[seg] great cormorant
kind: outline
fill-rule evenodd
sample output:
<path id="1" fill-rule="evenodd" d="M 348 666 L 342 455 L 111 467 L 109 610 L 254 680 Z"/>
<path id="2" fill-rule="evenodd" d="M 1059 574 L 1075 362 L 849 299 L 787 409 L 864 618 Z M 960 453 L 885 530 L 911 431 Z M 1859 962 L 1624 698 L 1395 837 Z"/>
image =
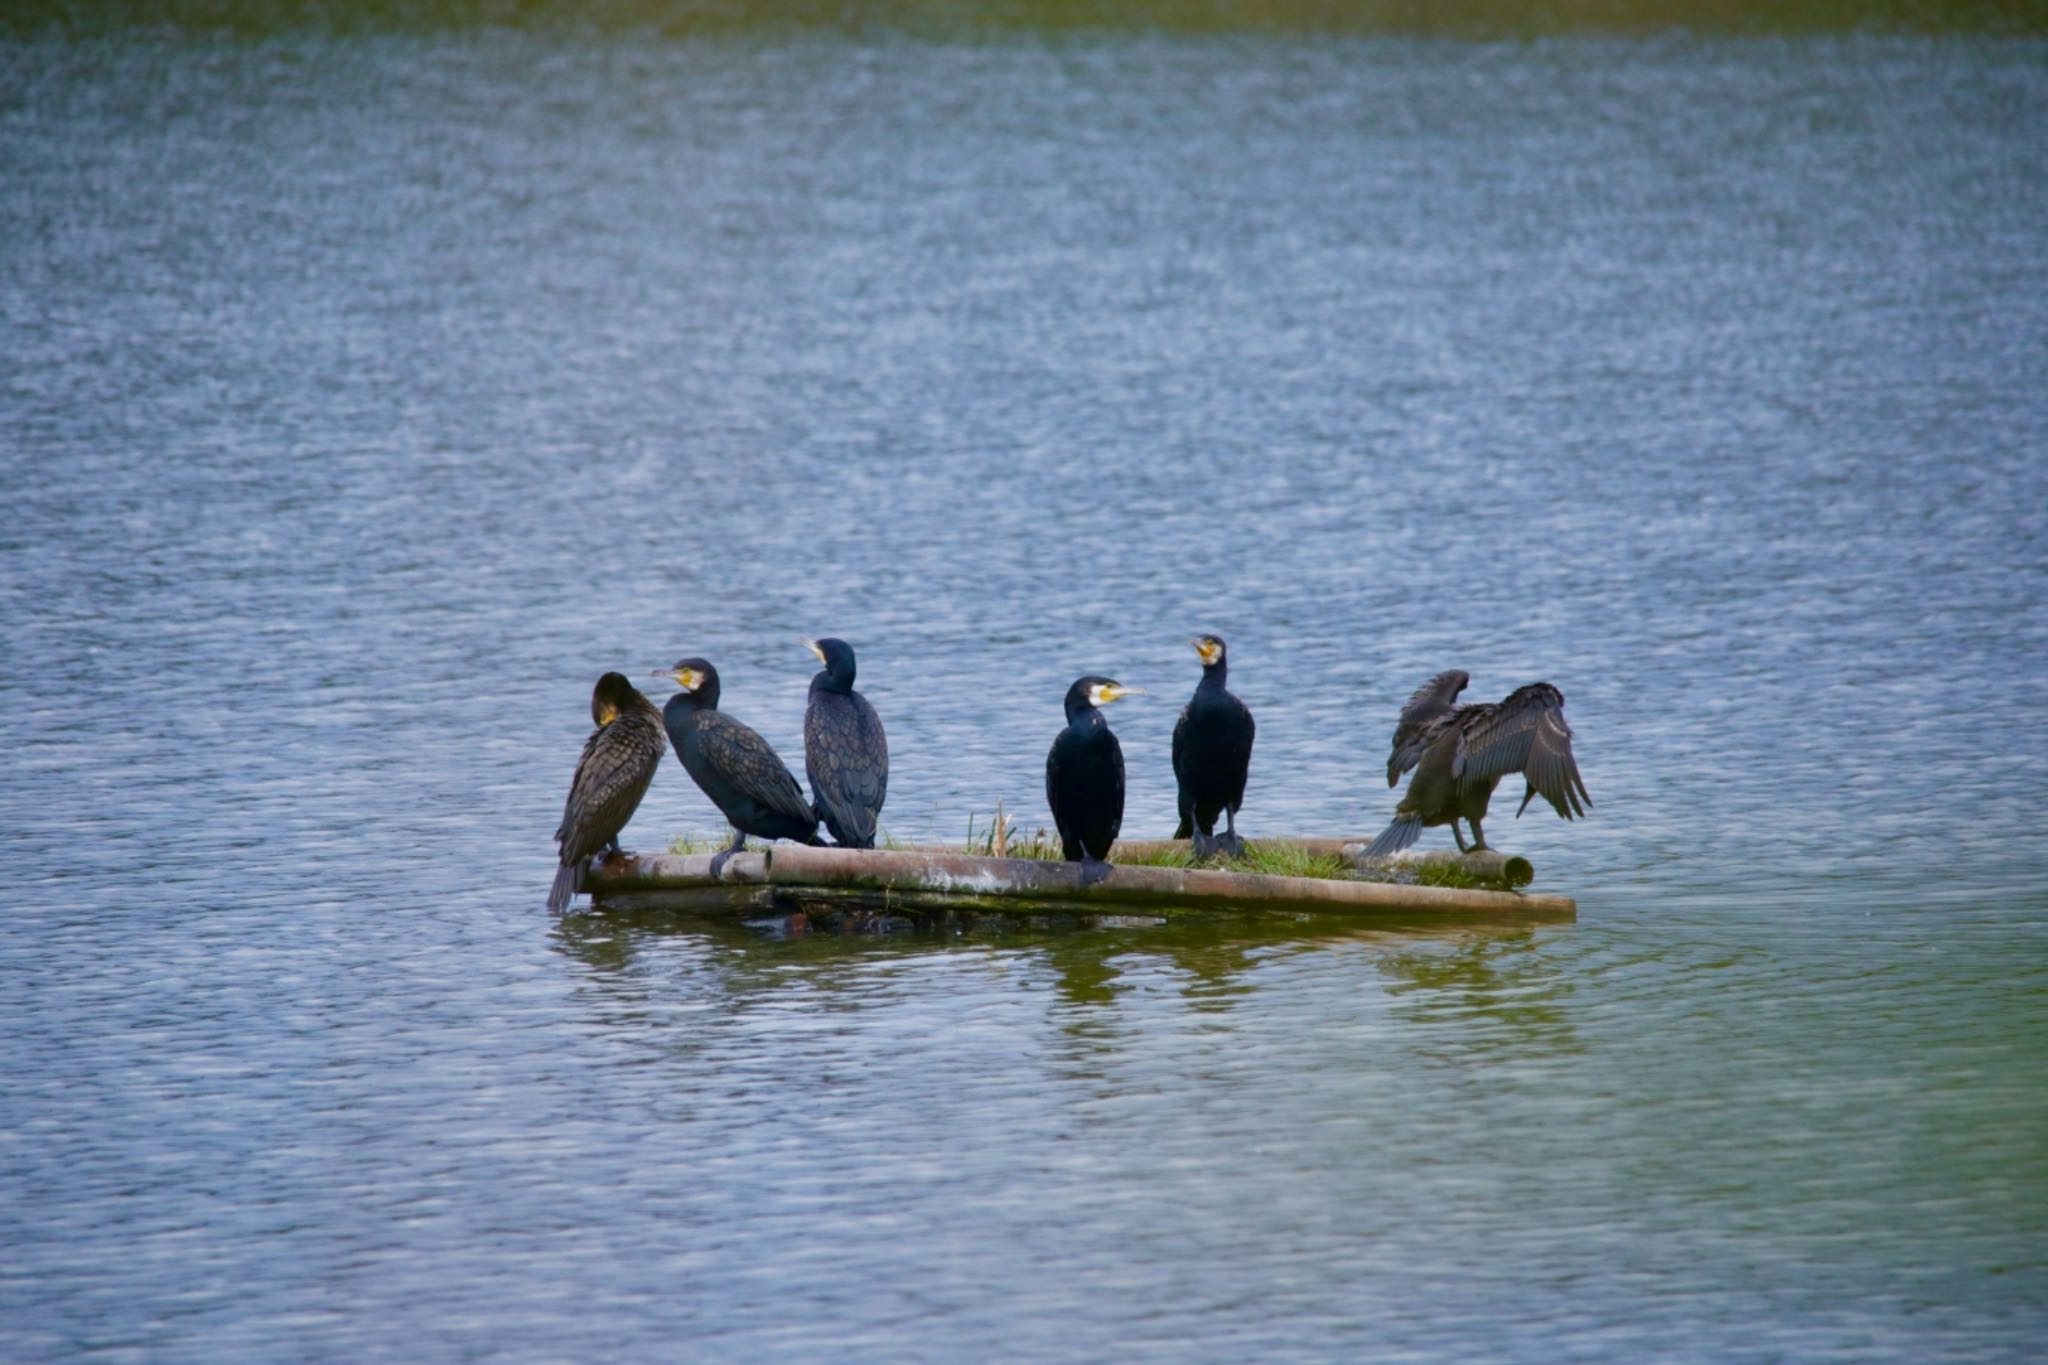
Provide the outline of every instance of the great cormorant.
<path id="1" fill-rule="evenodd" d="M 590 707 L 597 728 L 585 742 L 555 838 L 559 846 L 559 866 L 548 900 L 548 910 L 559 914 L 582 888 L 588 860 L 601 851 L 619 852 L 617 837 L 638 807 L 666 749 L 661 712 L 620 673 L 607 671 L 596 683 Z"/>
<path id="2" fill-rule="evenodd" d="M 1226 688 L 1228 664 L 1225 641 L 1213 635 L 1201 635 L 1192 641 L 1203 666 L 1202 678 L 1180 716 L 1172 737 L 1172 760 L 1178 788 L 1180 822 L 1174 838 L 1192 838 L 1194 855 L 1200 859 L 1220 849 L 1236 856 L 1244 849 L 1235 831 L 1234 818 L 1242 804 L 1256 727 L 1249 709 Z M 1219 840 L 1213 832 L 1218 813 L 1226 815 L 1226 832 Z"/>
<path id="3" fill-rule="evenodd" d="M 804 729 L 806 771 L 817 814 L 840 847 L 873 848 L 878 816 L 886 798 L 889 758 L 883 725 L 871 704 L 853 688 L 856 674 L 855 651 L 845 641 L 833 637 L 804 642 L 825 666 L 811 680 Z"/>
<path id="4" fill-rule="evenodd" d="M 670 741 L 687 772 L 735 829 L 733 843 L 714 857 L 710 873 L 716 878 L 731 855 L 743 849 L 747 835 L 817 845 L 817 818 L 793 775 L 765 739 L 745 724 L 716 710 L 721 686 L 716 669 L 704 659 L 692 657 L 656 674 L 673 680 L 681 689 L 662 710 Z"/>
<path id="5" fill-rule="evenodd" d="M 1084 885 L 1097 881 L 1109 873 L 1105 860 L 1120 830 L 1125 798 L 1125 769 L 1120 745 L 1098 708 L 1136 691 L 1105 677 L 1090 675 L 1079 678 L 1066 693 L 1064 707 L 1068 722 L 1052 743 L 1046 762 L 1046 795 L 1066 860 L 1082 862 Z"/>
<path id="6" fill-rule="evenodd" d="M 1411 767 L 1416 771 L 1390 825 L 1366 850 L 1367 856 L 1382 857 L 1412 845 L 1424 828 L 1449 823 L 1460 851 L 1469 851 L 1456 823 L 1462 818 L 1471 825 L 1474 850 L 1486 848 L 1481 823 L 1496 785 L 1507 774 L 1523 772 L 1527 786 L 1517 817 L 1539 793 L 1567 820 L 1583 814 L 1591 804 L 1571 750 L 1572 732 L 1563 715 L 1564 694 L 1546 681 L 1521 686 L 1500 702 L 1457 706 L 1456 698 L 1470 680 L 1465 672 L 1454 670 L 1438 675 L 1416 692 L 1401 712 L 1387 769 L 1390 787 Z"/>

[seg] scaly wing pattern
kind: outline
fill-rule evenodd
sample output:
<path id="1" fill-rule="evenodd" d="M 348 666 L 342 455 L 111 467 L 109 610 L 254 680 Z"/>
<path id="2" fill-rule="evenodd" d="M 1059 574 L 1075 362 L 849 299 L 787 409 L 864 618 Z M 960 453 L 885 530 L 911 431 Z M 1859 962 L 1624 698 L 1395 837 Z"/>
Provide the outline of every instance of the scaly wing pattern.
<path id="1" fill-rule="evenodd" d="M 630 711 L 589 735 L 581 755 L 556 837 L 564 862 L 581 861 L 605 846 L 631 818 L 666 752 L 667 742 L 659 714 L 650 708 L 646 712 Z"/>
<path id="2" fill-rule="evenodd" d="M 815 823 L 815 814 L 809 805 L 796 778 L 764 738 L 742 722 L 720 712 L 712 712 L 701 719 L 697 739 L 706 755 L 735 788 L 761 805 L 801 822 Z"/>
<path id="3" fill-rule="evenodd" d="M 877 815 L 887 795 L 888 753 L 885 733 L 878 715 L 866 700 L 854 694 L 845 706 L 813 706 L 807 711 L 805 729 L 806 754 L 814 792 L 820 803 L 829 806 L 837 824 L 858 839 L 873 839 Z"/>

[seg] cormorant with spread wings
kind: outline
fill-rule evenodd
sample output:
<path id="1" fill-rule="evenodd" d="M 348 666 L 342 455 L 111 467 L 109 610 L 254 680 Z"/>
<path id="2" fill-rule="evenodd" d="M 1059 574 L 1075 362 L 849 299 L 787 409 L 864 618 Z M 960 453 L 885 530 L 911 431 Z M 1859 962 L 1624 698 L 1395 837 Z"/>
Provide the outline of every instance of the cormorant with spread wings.
<path id="1" fill-rule="evenodd" d="M 1387 770 L 1390 787 L 1410 768 L 1416 771 L 1389 827 L 1366 849 L 1367 856 L 1382 857 L 1413 845 L 1423 829 L 1448 823 L 1461 852 L 1486 848 L 1481 825 L 1495 787 L 1503 777 L 1520 771 L 1528 784 L 1517 817 L 1539 793 L 1568 821 L 1592 806 L 1571 750 L 1572 732 L 1563 715 L 1564 694 L 1546 681 L 1521 686 L 1500 702 L 1458 705 L 1456 699 L 1470 681 L 1466 672 L 1452 669 L 1435 677 L 1414 693 L 1398 720 Z M 1471 825 L 1473 841 L 1469 848 L 1457 826 L 1460 819 Z"/>

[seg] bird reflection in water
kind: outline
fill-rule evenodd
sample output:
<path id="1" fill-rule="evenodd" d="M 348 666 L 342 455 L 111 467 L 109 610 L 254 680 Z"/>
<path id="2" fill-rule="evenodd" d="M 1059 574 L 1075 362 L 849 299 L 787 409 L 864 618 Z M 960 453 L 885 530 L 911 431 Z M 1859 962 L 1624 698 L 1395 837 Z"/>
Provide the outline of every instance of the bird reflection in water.
<path id="1" fill-rule="evenodd" d="M 1573 985 L 1569 975 L 1556 969 L 1539 948 L 1559 930 L 1526 926 L 1485 926 L 1438 942 L 1409 944 L 1377 957 L 1375 967 L 1391 981 L 1387 992 L 1396 1001 L 1397 1015 L 1415 1024 L 1430 1026 L 1448 1050 L 1467 1055 L 1472 1053 L 1530 1055 L 1581 1051 L 1569 1008 Z"/>
<path id="2" fill-rule="evenodd" d="M 711 985 L 726 1002 L 739 1007 L 751 996 L 782 995 L 798 979 L 807 991 L 855 998 L 875 991 L 874 965 L 950 953 L 985 954 L 1015 967 L 1019 989 L 1047 986 L 1065 1032 L 1111 1046 L 1127 1029 L 1116 1006 L 1128 996 L 1170 981 L 1191 1011 L 1224 1016 L 1258 990 L 1258 972 L 1292 959 L 1325 952 L 1350 952 L 1383 981 L 1398 1017 L 1456 1038 L 1459 1049 L 1577 1051 L 1568 1009 L 1569 980 L 1550 969 L 1539 947 L 1561 928 L 1466 922 L 1382 921 L 1369 927 L 1338 918 L 1209 915 L 1177 922 L 1145 917 L 948 913 L 888 916 L 885 932 L 876 932 L 881 916 L 766 916 L 750 920 L 727 914 L 663 911 L 609 912 L 565 916 L 555 932 L 560 950 L 590 970 L 590 985 L 643 1003 L 668 991 L 646 967 L 654 958 L 677 963 L 677 972 Z"/>

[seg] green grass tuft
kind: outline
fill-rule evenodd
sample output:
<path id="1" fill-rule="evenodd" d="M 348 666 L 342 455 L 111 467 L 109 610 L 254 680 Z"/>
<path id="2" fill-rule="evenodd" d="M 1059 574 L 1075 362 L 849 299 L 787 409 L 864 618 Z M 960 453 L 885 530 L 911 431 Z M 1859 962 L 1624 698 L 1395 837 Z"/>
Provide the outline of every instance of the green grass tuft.
<path id="1" fill-rule="evenodd" d="M 1462 866 L 1446 864 L 1423 864 L 1415 869 L 1415 882 L 1419 885 L 1463 889 L 1498 889 L 1500 883 L 1475 875 Z"/>
<path id="2" fill-rule="evenodd" d="M 1221 859 L 1214 865 L 1228 871 L 1292 877 L 1328 879 L 1348 879 L 1354 871 L 1349 861 L 1339 856 L 1310 854 L 1302 845 L 1271 842 L 1247 842 L 1242 858 Z"/>

